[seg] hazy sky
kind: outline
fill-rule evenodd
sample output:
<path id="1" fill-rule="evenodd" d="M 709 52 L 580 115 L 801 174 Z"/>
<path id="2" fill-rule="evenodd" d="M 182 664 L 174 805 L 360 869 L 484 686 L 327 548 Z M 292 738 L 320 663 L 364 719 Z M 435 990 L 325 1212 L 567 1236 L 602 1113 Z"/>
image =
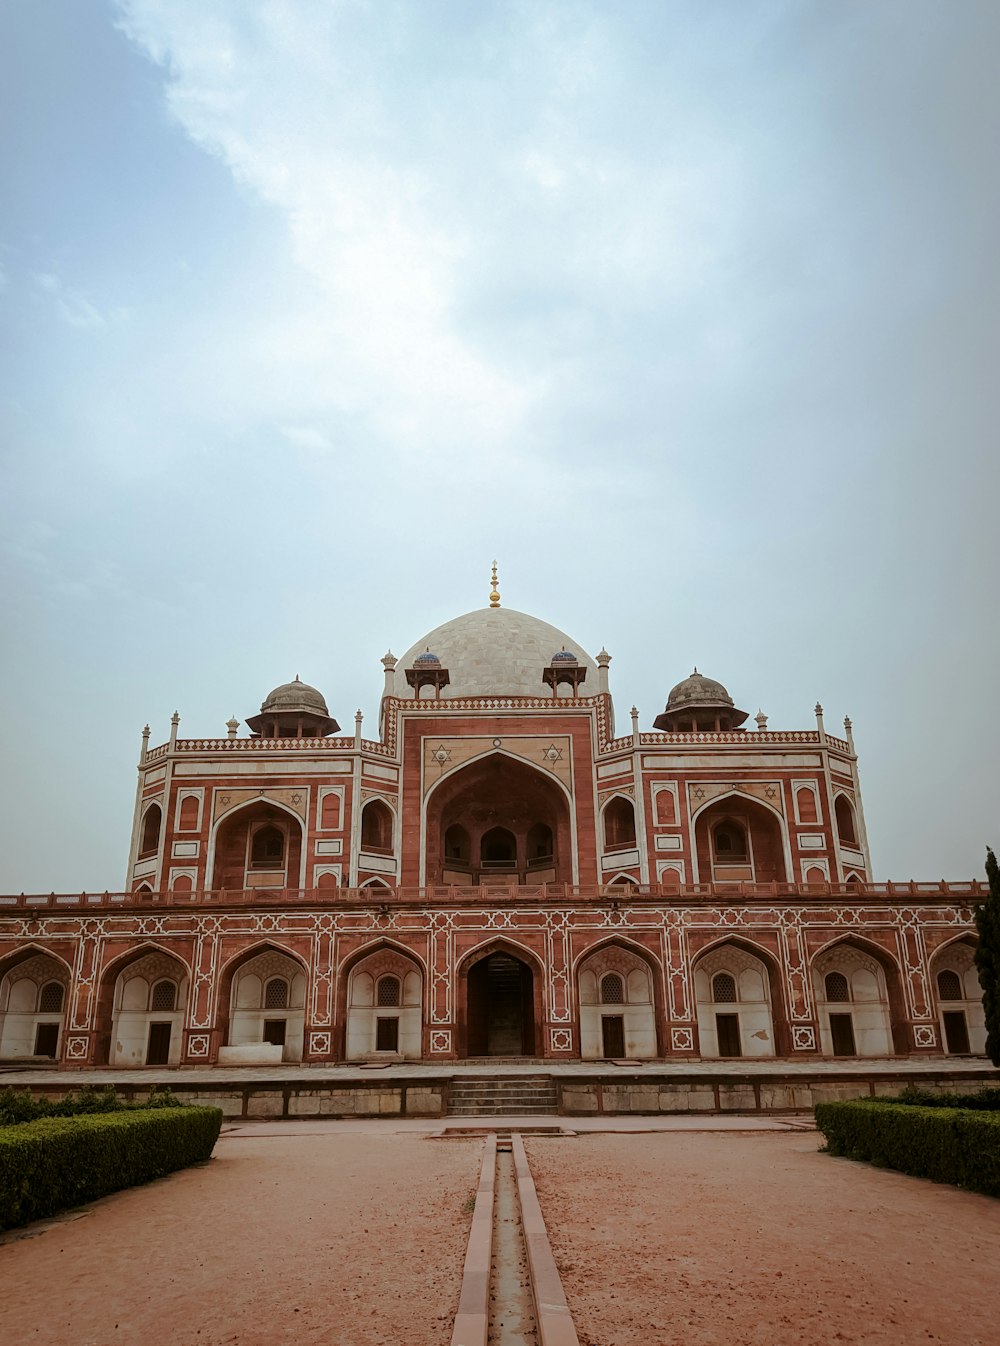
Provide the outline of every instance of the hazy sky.
<path id="1" fill-rule="evenodd" d="M 554 622 L 592 651 L 607 644 L 620 727 L 634 701 L 646 728 L 694 663 L 777 729 L 811 728 L 818 698 L 833 732 L 853 717 L 876 876 L 927 879 L 980 875 L 985 842 L 1000 845 L 997 418 L 1000 377 L 1000 5 L 990 0 L 633 0 L 630 4 L 358 0 L 5 0 L 0 3 L 0 404 L 4 635 L 0 887 L 16 890 L 119 888 L 124 876 L 141 724 L 161 743 L 177 707 L 183 736 L 217 735 L 295 673 L 320 687 L 346 730 L 359 706 L 374 737 L 386 646 L 399 653 L 440 621 L 486 603 L 492 557 L 498 557 L 504 603 Z"/>

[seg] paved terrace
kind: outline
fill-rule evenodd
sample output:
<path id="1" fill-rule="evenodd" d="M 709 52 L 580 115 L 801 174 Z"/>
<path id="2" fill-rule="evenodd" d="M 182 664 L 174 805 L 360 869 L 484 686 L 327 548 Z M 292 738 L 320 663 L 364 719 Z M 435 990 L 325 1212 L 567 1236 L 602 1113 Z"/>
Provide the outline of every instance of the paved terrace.
<path id="1" fill-rule="evenodd" d="M 922 1077 L 982 1078 L 984 1083 L 1000 1085 L 1000 1072 L 984 1057 L 927 1056 L 915 1058 L 866 1058 L 802 1061 L 773 1058 L 714 1061 L 627 1061 L 620 1065 L 607 1062 L 485 1059 L 446 1063 L 341 1064 L 283 1064 L 279 1066 L 146 1067 L 128 1070 L 109 1067 L 68 1071 L 0 1063 L 3 1086 L 56 1086 L 67 1089 L 89 1085 L 118 1084 L 148 1088 L 160 1083 L 173 1087 L 216 1085 L 242 1087 L 253 1085 L 265 1088 L 297 1083 L 319 1088 L 323 1082 L 369 1086 L 376 1084 L 432 1082 L 486 1075 L 511 1078 L 544 1075 L 560 1080 L 584 1079 L 614 1081 L 630 1076 L 705 1082 L 761 1079 L 840 1080 L 882 1079 L 918 1083 Z"/>

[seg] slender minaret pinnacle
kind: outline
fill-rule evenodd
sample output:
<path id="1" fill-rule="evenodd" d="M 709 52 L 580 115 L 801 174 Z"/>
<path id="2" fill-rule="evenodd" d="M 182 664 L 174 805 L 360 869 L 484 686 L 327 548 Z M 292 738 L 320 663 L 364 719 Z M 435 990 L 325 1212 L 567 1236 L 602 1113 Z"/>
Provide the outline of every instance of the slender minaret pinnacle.
<path id="1" fill-rule="evenodd" d="M 489 607 L 498 609 L 501 605 L 501 597 L 498 588 L 497 563 L 495 560 L 492 565 L 492 570 L 491 591 L 489 597 Z"/>

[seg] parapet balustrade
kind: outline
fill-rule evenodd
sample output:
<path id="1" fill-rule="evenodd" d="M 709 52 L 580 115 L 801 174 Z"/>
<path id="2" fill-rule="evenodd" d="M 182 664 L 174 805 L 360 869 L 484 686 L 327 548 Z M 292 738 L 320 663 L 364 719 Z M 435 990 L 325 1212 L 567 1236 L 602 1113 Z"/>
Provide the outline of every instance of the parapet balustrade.
<path id="1" fill-rule="evenodd" d="M 460 904 L 495 905 L 505 902 L 561 905 L 569 900 L 624 907 L 640 904 L 740 903 L 744 901 L 813 902 L 836 898 L 848 904 L 880 902 L 890 905 L 926 903 L 944 899 L 951 904 L 981 901 L 987 889 L 980 881 L 888 882 L 859 884 L 831 883 L 758 883 L 744 882 L 691 884 L 676 888 L 657 884 L 615 885 L 528 884 L 451 886 L 447 885 L 321 889 L 270 889 L 97 893 L 0 895 L 0 910 L 36 911 L 168 907 L 187 908 L 302 906 L 377 909 L 388 915 L 395 907 Z"/>

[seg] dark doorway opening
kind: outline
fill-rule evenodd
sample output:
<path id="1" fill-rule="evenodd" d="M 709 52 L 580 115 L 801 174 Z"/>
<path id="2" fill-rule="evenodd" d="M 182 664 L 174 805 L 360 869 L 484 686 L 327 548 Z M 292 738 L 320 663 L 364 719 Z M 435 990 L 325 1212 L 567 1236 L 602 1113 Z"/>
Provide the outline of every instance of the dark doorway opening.
<path id="1" fill-rule="evenodd" d="M 468 1021 L 467 1048 L 469 1056 L 515 1056 L 535 1054 L 533 979 L 531 968 L 512 956 L 497 952 L 480 961 L 471 968 L 468 975 Z"/>
<path id="2" fill-rule="evenodd" d="M 952 1054 L 970 1054 L 971 1050 L 966 1016 L 964 1011 L 944 1011 L 943 1017 L 947 1051 Z"/>
<path id="3" fill-rule="evenodd" d="M 170 1022 L 154 1022 L 149 1025 L 149 1032 L 147 1049 L 146 1064 L 151 1065 L 168 1065 L 172 1026 Z"/>
<path id="4" fill-rule="evenodd" d="M 856 1049 L 853 1025 L 853 1019 L 851 1013 L 830 1013 L 830 1026 L 833 1050 L 834 1056 L 856 1056 Z"/>
<path id="5" fill-rule="evenodd" d="M 738 1057 L 742 1056 L 742 1050 L 738 1014 L 716 1014 L 716 1020 L 719 1055 L 723 1057 Z"/>
<path id="6" fill-rule="evenodd" d="M 376 1024 L 376 1051 L 398 1052 L 398 1037 L 399 1021 L 397 1017 L 378 1017 Z"/>
<path id="7" fill-rule="evenodd" d="M 286 1039 L 286 1019 L 281 1019 L 264 1020 L 263 1031 L 263 1042 L 284 1047 Z"/>
<path id="8" fill-rule="evenodd" d="M 34 1052 L 36 1056 L 55 1058 L 57 1054 L 59 1031 L 59 1025 L 54 1023 L 37 1024 Z"/>
<path id="9" fill-rule="evenodd" d="M 620 1059 L 625 1057 L 624 1019 L 623 1015 L 607 1015 L 602 1017 L 602 1053 L 605 1058 Z"/>

